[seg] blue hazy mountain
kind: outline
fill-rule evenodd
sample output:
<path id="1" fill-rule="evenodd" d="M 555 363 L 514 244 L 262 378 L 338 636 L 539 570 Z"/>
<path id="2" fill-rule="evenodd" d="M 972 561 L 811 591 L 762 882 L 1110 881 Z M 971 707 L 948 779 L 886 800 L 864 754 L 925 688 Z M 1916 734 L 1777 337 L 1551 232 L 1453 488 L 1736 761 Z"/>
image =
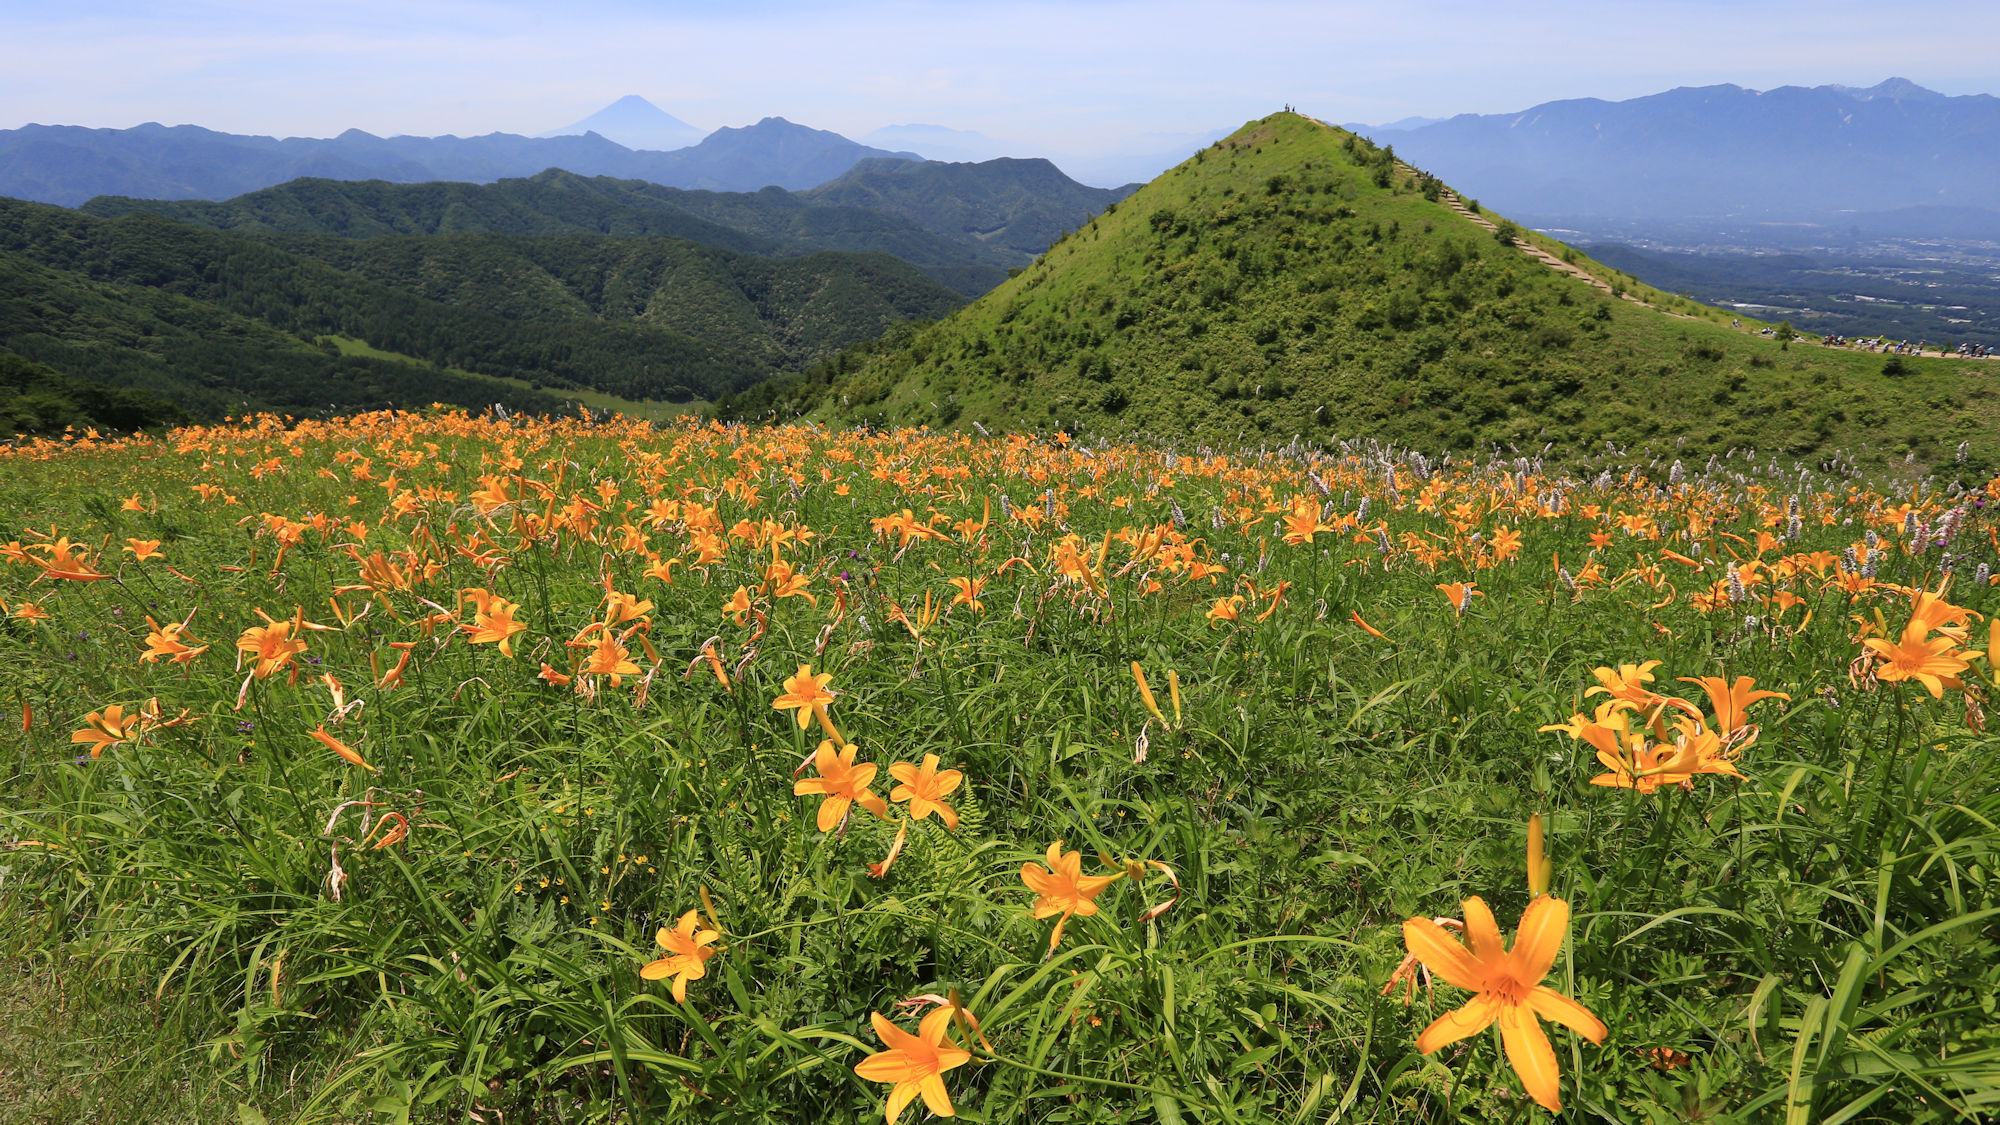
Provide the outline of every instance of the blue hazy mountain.
<path id="1" fill-rule="evenodd" d="M 1503 212 L 1531 222 L 1592 217 L 1626 220 L 1846 221 L 1853 212 L 1888 212 L 1917 207 L 2000 211 L 2000 99 L 1989 95 L 1947 96 L 1895 77 L 1871 88 L 1789 86 L 1762 92 L 1733 85 L 1689 87 L 1619 102 L 1585 99 L 1551 102 L 1514 114 L 1467 115 L 1386 136 L 1401 157 Z"/>
<path id="2" fill-rule="evenodd" d="M 641 96 L 626 95 L 603 109 L 570 125 L 541 134 L 542 138 L 582 135 L 593 132 L 626 148 L 634 150 L 669 151 L 694 145 L 706 136 L 706 132 L 666 112 Z"/>
<path id="3" fill-rule="evenodd" d="M 772 185 L 798 191 L 836 178 L 861 160 L 875 158 L 919 159 L 914 153 L 876 149 L 835 134 L 771 117 L 746 128 L 718 130 L 699 144 L 674 151 L 635 151 L 596 133 L 540 138 L 501 133 L 472 137 L 378 137 L 356 129 L 325 139 L 233 135 L 187 125 L 170 127 L 151 123 L 124 130 L 35 125 L 0 132 L 0 195 L 73 207 L 100 194 L 155 199 L 226 199 L 303 177 L 349 180 L 492 182 L 558 168 L 582 175 L 644 180 L 666 186 L 724 191 L 753 191 Z"/>
<path id="4" fill-rule="evenodd" d="M 1356 123 L 1345 123 L 1342 127 L 1361 135 L 1373 137 L 1385 133 L 1408 131 L 1436 124 L 1448 119 L 1435 117 L 1409 116 L 1387 124 L 1371 125 Z"/>
<path id="5" fill-rule="evenodd" d="M 862 160 L 876 158 L 917 161 L 923 158 L 913 152 L 884 150 L 860 144 L 836 133 L 795 124 L 781 117 L 767 117 L 752 126 L 718 129 L 695 146 L 674 152 L 642 154 L 653 173 L 636 177 L 667 186 L 730 192 L 754 191 L 771 185 L 794 191 L 814 187 L 840 176 Z"/>

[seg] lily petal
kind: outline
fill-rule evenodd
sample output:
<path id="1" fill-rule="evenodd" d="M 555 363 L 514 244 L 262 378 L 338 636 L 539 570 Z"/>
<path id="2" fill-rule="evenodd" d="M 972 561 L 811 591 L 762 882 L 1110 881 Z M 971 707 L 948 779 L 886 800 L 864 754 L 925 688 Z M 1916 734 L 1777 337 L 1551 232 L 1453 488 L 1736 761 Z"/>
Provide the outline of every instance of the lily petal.
<path id="1" fill-rule="evenodd" d="M 1447 983 L 1471 991 L 1479 991 L 1484 983 L 1482 970 L 1465 946 L 1436 923 L 1425 918 L 1414 918 L 1404 921 L 1403 930 L 1406 948 L 1436 975 Z"/>
<path id="2" fill-rule="evenodd" d="M 1580 1003 L 1545 986 L 1537 986 L 1524 1001 L 1536 1015 L 1567 1027 L 1594 1044 L 1601 1044 L 1608 1034 L 1608 1027 Z"/>
<path id="3" fill-rule="evenodd" d="M 1553 1049 L 1535 1017 L 1525 1006 L 1507 1005 L 1499 1017 L 1502 1040 L 1508 1060 L 1528 1093 L 1537 1103 L 1552 1112 L 1560 1112 L 1559 1071 Z"/>
<path id="4" fill-rule="evenodd" d="M 1419 1034 L 1415 1045 L 1421 1054 L 1430 1054 L 1443 1047 L 1484 1030 L 1500 1015 L 1502 1004 L 1498 997 L 1489 993 L 1481 993 L 1463 1006 L 1436 1019 Z"/>

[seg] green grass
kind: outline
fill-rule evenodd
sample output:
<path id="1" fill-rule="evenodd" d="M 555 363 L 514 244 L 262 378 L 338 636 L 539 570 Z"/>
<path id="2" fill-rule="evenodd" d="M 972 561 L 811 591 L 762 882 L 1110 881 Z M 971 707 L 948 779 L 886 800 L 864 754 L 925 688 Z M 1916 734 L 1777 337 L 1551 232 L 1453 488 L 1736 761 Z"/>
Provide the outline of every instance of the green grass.
<path id="1" fill-rule="evenodd" d="M 1946 550 L 1973 630 L 1952 648 L 1985 648 L 1998 487 L 1884 486 L 1742 456 L 1656 465 L 1575 449 L 1560 468 L 1527 456 L 1438 465 L 1387 446 L 1183 449 L 921 432 L 528 423 L 413 416 L 179 432 L 164 443 L 47 443 L 0 451 L 0 586 L 0 701 L 33 721 L 0 748 L 0 951 L 9 967 L 0 1050 L 16 1117 L 300 1121 L 878 1121 L 887 1089 L 852 1070 L 879 1049 L 869 1013 L 915 1028 L 909 997 L 958 993 L 991 1043 L 944 1081 L 968 1121 L 1535 1121 L 1494 1034 L 1420 1056 L 1417 1032 L 1469 996 L 1445 983 L 1385 998 L 1409 918 L 1458 917 L 1480 895 L 1510 931 L 1529 901 L 1523 846 L 1531 812 L 1549 823 L 1555 892 L 1574 915 L 1549 981 L 1610 1026 L 1602 1046 L 1551 1025 L 1568 1121 L 1972 1121 L 2000 1106 L 2000 791 L 1992 784 L 1996 744 L 1966 713 L 1994 684 L 1983 653 L 1937 701 L 1915 683 L 1871 682 L 1856 633 L 1869 621 L 1899 632 L 1911 600 L 1846 573 L 1842 552 L 1867 550 L 1874 582 L 1936 585 Z M 1659 691 L 1705 698 L 1675 677 L 1746 676 L 1791 698 L 1756 703 L 1739 779 L 1707 774 L 1649 795 L 1597 786 L 1592 750 L 1549 726 L 1595 706 L 1593 669 L 1653 660 Z M 823 834 L 794 773 L 820 739 L 772 704 L 802 663 L 832 676 L 831 719 L 881 771 L 933 755 L 962 774 L 955 831 L 898 803 Z M 1021 873 L 1059 839 L 1097 876 L 1137 859 L 1170 867 L 1109 885 L 1055 946 Z M 653 936 L 693 909 L 723 935 L 683 1005 L 638 970 L 662 953 Z M 264 613 L 311 621 L 295 682 L 234 667 L 234 645 Z M 612 626 L 638 671 L 566 686 L 602 635 L 607 587 L 653 603 Z M 519 604 L 512 657 L 468 638 L 473 587 Z M 158 698 L 162 723 L 87 757 L 88 716 Z M 213 648 L 189 664 L 142 663 L 150 616 Z M 54 577 L 57 535 L 108 580 Z M 981 608 L 953 604 L 952 577 L 985 579 Z M 324 726 L 379 772 L 348 764 L 312 735 Z M 1436 587 L 1469 579 L 1481 593 L 1459 614 Z M 1762 574 L 1733 602 L 1727 574 L 1755 556 Z M 1164 714 L 1148 714 L 1129 669 L 1143 665 Z M 784 560 L 816 599 L 777 597 Z M 904 850 L 884 877 L 869 875 L 905 827 Z M 1342 527 L 1285 542 L 1306 515 Z M 161 559 L 137 561 L 126 542 L 160 540 Z M 376 849 L 400 817 L 409 838 Z"/>

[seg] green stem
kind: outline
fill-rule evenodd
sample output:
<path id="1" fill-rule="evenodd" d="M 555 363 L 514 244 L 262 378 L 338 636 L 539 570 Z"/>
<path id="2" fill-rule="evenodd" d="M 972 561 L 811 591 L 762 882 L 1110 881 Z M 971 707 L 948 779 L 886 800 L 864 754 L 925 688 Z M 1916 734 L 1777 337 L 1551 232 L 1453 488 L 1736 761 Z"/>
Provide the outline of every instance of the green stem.
<path id="1" fill-rule="evenodd" d="M 1186 1095 L 1146 1085 L 1052 1070 L 1009 1059 L 996 1053 L 980 1052 L 977 1057 L 1044 1077 L 1073 1082 L 1081 1082 L 1148 1093 L 1182 1102 L 1195 1100 Z"/>

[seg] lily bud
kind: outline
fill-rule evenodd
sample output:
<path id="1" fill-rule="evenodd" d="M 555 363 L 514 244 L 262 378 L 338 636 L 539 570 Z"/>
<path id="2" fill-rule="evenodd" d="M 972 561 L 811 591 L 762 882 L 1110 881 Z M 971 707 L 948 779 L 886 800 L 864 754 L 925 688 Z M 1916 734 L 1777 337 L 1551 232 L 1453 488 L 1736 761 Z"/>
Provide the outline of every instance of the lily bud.
<path id="1" fill-rule="evenodd" d="M 1531 815 L 1528 826 L 1526 857 L 1527 880 L 1531 894 L 1538 896 L 1548 893 L 1551 879 L 1551 869 L 1546 855 L 1543 822 L 1539 812 Z"/>

